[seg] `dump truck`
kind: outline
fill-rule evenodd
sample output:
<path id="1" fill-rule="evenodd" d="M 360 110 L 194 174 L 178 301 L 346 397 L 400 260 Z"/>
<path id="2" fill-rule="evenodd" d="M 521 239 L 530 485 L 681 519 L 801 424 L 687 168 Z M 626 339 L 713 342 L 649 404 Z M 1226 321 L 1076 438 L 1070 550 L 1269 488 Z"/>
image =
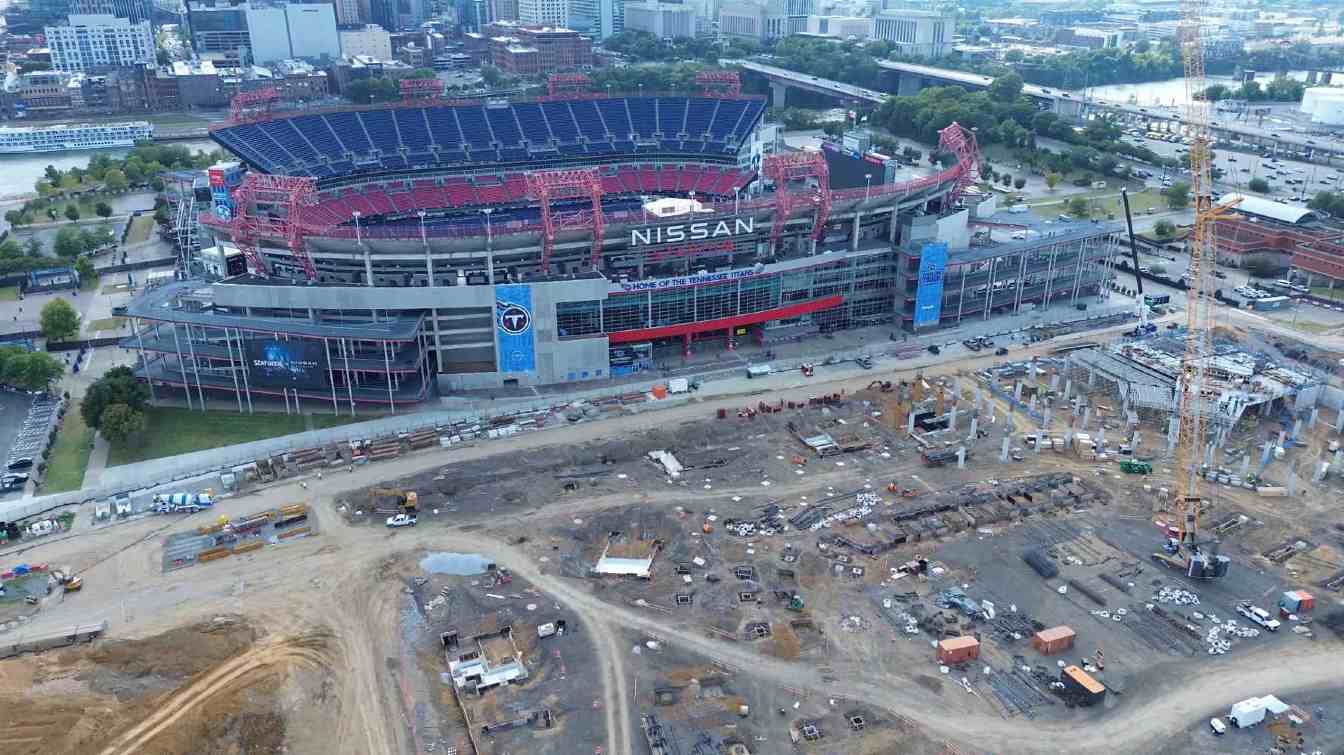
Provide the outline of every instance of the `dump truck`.
<path id="1" fill-rule="evenodd" d="M 207 493 L 179 493 L 155 495 L 153 499 L 157 513 L 194 513 L 213 506 L 213 499 L 211 495 Z"/>
<path id="2" fill-rule="evenodd" d="M 412 514 L 418 513 L 418 495 L 416 491 L 409 491 L 398 488 L 375 487 L 370 490 L 370 501 L 371 507 L 375 513 L 384 514 L 397 514 L 401 513 Z"/>
<path id="3" fill-rule="evenodd" d="M 1144 475 L 1151 474 L 1152 470 L 1152 465 L 1147 462 L 1126 459 L 1120 463 L 1120 467 L 1123 472 L 1131 474 L 1137 474 Z"/>

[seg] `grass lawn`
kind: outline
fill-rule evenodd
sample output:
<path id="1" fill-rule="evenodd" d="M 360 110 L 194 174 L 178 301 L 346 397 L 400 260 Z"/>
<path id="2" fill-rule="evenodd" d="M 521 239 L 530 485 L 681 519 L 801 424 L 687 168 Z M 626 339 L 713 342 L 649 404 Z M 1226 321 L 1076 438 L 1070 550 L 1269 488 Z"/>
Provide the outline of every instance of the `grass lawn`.
<path id="1" fill-rule="evenodd" d="M 1344 287 L 1336 287 L 1333 291 L 1328 287 L 1322 287 L 1318 286 L 1311 289 L 1312 294 L 1317 296 L 1334 299 L 1344 299 Z M 0 295 L 0 299 L 4 298 Z"/>
<path id="2" fill-rule="evenodd" d="M 0 287 L 0 301 L 18 301 L 18 286 L 6 286 L 4 287 Z"/>
<path id="3" fill-rule="evenodd" d="M 94 431 L 84 423 L 76 401 L 66 413 L 51 452 L 49 464 L 41 493 L 55 493 L 77 489 L 81 487 L 93 444 Z"/>
<path id="4" fill-rule="evenodd" d="M 92 333 L 102 331 L 114 332 L 122 329 L 127 318 L 119 317 L 109 317 L 88 322 L 85 326 L 85 332 Z"/>
<path id="5" fill-rule="evenodd" d="M 145 432 L 125 443 L 111 445 L 107 466 L 115 466 L 306 431 L 307 426 L 302 416 L 272 413 L 242 414 L 231 411 L 213 411 L 206 413 L 173 407 L 146 407 L 147 427 Z M 352 417 L 328 415 L 315 415 L 311 418 L 314 429 L 333 427 L 356 421 L 369 420 L 371 416 Z"/>
<path id="6" fill-rule="evenodd" d="M 80 289 L 82 291 L 95 291 L 99 288 L 100 280 L 98 275 L 94 275 L 86 278 L 81 278 Z"/>
<path id="7" fill-rule="evenodd" d="M 171 113 L 167 114 L 145 115 L 144 119 L 154 125 L 171 126 L 202 126 L 209 125 L 211 121 L 207 117 L 183 113 Z"/>
<path id="8" fill-rule="evenodd" d="M 153 232 L 155 226 L 154 219 L 152 214 L 144 214 L 132 218 L 129 230 L 124 244 L 129 245 L 138 243 L 149 240 Z"/>

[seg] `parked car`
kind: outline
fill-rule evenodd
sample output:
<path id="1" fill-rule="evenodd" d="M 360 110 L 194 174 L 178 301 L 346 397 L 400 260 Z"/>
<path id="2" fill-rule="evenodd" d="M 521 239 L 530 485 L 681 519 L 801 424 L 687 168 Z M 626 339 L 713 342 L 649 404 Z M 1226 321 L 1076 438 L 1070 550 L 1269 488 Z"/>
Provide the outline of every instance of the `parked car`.
<path id="1" fill-rule="evenodd" d="M 32 458 L 26 457 L 21 457 L 10 461 L 6 467 L 10 470 L 19 470 L 31 468 L 34 462 Z"/>
<path id="2" fill-rule="evenodd" d="M 386 526 L 390 528 L 411 527 L 416 526 L 417 520 L 416 516 L 408 514 L 398 514 L 390 517 L 386 521 Z"/>

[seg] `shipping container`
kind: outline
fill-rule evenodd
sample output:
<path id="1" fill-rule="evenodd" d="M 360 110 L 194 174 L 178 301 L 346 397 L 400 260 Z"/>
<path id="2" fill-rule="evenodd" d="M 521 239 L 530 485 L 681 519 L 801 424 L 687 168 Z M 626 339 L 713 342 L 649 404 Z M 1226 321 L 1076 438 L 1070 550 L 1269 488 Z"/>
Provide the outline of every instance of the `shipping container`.
<path id="1" fill-rule="evenodd" d="M 1289 613 L 1294 614 L 1310 613 L 1314 607 L 1314 596 L 1307 592 L 1302 590 L 1296 590 L 1283 593 L 1279 603 L 1280 608 Z"/>
<path id="2" fill-rule="evenodd" d="M 1070 627 L 1061 625 L 1043 630 L 1033 635 L 1032 644 L 1037 651 L 1045 655 L 1051 655 L 1059 653 L 1072 647 L 1077 634 Z"/>
<path id="3" fill-rule="evenodd" d="M 938 645 L 938 658 L 941 663 L 948 664 L 955 664 L 977 659 L 979 655 L 980 645 L 979 641 L 973 637 L 964 636 L 940 641 Z"/>
<path id="4" fill-rule="evenodd" d="M 1068 666 L 1061 672 L 1060 681 L 1064 684 L 1067 691 L 1074 696 L 1080 706 L 1089 706 L 1097 704 L 1103 701 L 1106 693 L 1106 688 L 1078 666 Z"/>

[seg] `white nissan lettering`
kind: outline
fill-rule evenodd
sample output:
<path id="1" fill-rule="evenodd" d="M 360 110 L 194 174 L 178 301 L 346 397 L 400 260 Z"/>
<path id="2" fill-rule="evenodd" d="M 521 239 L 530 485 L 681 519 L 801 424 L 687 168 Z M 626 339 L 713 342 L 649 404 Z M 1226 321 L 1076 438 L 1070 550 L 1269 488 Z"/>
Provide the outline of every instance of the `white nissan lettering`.
<path id="1" fill-rule="evenodd" d="M 734 218 L 731 223 L 727 220 L 720 220 L 712 224 L 707 221 L 667 226 L 649 227 L 631 230 L 630 245 L 634 246 L 681 242 L 688 240 L 696 241 L 749 234 L 754 232 L 754 218 Z"/>

